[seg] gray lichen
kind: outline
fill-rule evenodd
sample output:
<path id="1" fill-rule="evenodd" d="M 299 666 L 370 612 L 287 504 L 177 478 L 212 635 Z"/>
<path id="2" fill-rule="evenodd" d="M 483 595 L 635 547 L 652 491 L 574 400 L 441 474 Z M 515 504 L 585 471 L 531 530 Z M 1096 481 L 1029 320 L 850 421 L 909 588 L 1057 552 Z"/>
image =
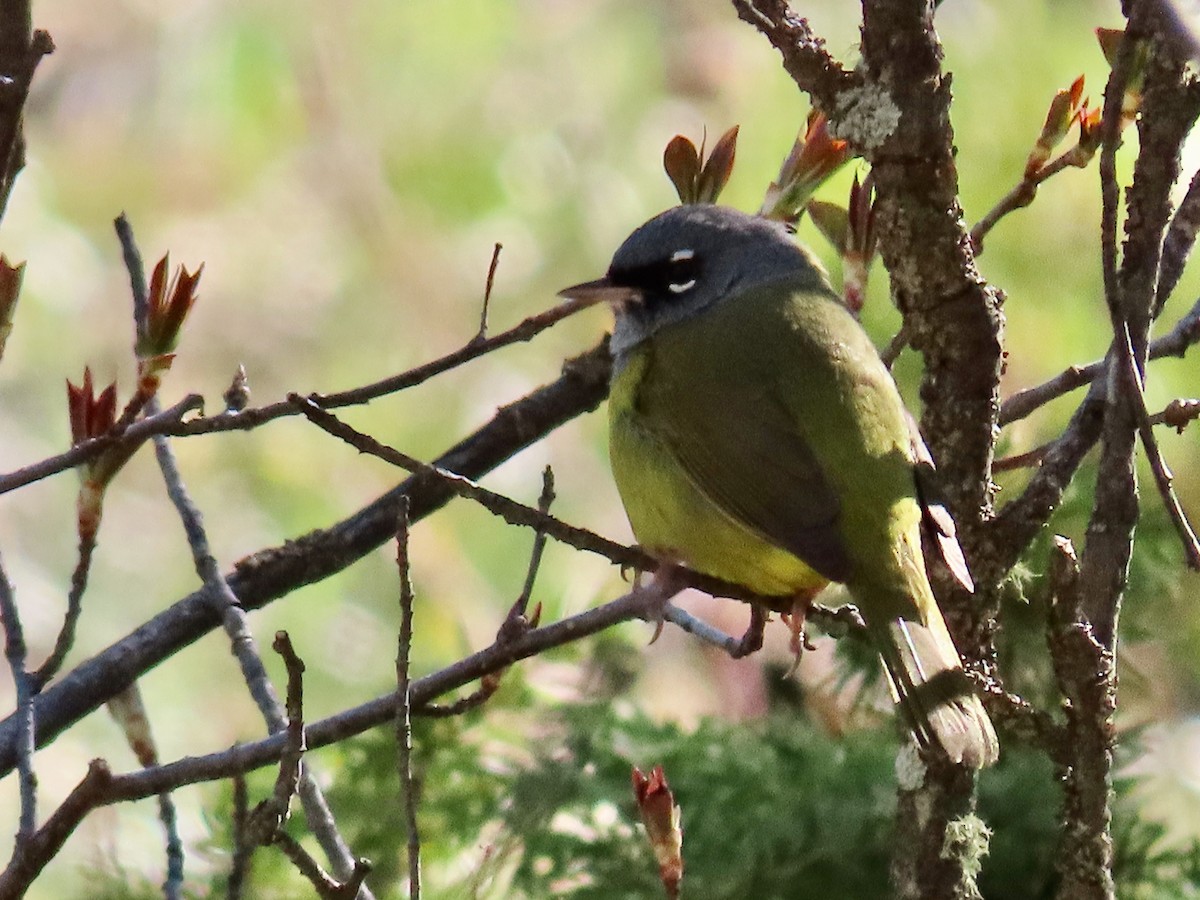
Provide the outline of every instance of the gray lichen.
<path id="1" fill-rule="evenodd" d="M 899 122 L 901 113 L 883 85 L 875 83 L 847 90 L 840 95 L 836 112 L 831 122 L 831 132 L 835 137 L 846 140 L 863 151 L 869 153 L 884 143 L 894 132 Z"/>

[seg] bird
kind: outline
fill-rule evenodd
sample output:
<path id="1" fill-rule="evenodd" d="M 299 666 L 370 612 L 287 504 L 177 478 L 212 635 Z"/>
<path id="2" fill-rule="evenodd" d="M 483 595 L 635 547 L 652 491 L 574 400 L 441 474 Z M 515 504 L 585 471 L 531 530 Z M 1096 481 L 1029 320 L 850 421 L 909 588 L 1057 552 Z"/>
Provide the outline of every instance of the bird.
<path id="1" fill-rule="evenodd" d="M 882 661 L 899 711 L 919 746 L 974 770 L 992 764 L 999 754 L 995 730 L 967 677 L 930 585 L 921 548 L 923 505 L 917 481 L 918 455 L 907 410 L 871 339 L 831 287 L 820 264 L 781 223 L 720 205 L 701 203 L 672 207 L 635 230 L 618 248 L 604 277 L 559 292 L 581 303 L 608 303 L 615 316 L 610 345 L 613 361 L 608 413 L 610 456 L 614 479 L 638 544 L 664 566 L 683 566 L 803 608 L 831 581 L 846 585 Z"/>

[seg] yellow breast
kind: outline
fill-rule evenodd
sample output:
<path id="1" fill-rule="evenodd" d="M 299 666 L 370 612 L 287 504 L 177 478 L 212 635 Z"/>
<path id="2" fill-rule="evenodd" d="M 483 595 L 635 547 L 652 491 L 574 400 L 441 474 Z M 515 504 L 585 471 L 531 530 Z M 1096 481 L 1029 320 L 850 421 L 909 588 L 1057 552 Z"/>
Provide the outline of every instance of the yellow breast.
<path id="1" fill-rule="evenodd" d="M 772 543 L 724 511 L 705 495 L 682 467 L 652 423 L 638 412 L 638 394 L 646 379 L 657 377 L 649 348 L 634 351 L 612 382 L 609 404 L 610 454 L 614 477 L 637 541 L 650 553 L 665 560 L 681 562 L 698 571 L 736 583 L 765 595 L 790 595 L 823 587 L 828 581 L 793 554 Z M 676 371 L 671 377 L 687 377 Z"/>

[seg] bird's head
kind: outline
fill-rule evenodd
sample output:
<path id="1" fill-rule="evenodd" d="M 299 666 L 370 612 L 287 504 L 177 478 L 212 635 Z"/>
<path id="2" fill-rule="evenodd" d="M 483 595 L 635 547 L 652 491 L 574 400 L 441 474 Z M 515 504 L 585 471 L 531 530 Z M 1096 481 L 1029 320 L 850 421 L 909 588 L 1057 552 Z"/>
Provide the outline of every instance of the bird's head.
<path id="1" fill-rule="evenodd" d="M 608 302 L 616 315 L 612 349 L 618 357 L 662 329 L 725 302 L 734 302 L 745 291 L 776 282 L 793 282 L 798 287 L 828 287 L 819 263 L 799 245 L 782 224 L 727 208 L 703 203 L 675 207 L 655 217 L 634 231 L 616 251 L 605 277 L 561 290 L 561 297 Z"/>

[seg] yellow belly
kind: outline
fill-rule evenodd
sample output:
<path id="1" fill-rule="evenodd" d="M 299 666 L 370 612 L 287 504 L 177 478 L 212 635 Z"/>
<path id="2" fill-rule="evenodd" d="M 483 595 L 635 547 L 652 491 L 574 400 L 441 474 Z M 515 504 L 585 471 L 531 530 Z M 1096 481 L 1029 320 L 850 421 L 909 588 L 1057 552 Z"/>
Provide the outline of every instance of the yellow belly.
<path id="1" fill-rule="evenodd" d="M 790 595 L 823 587 L 829 582 L 797 557 L 769 541 L 725 512 L 700 490 L 651 427 L 641 419 L 635 407 L 636 390 L 643 373 L 643 361 L 635 358 L 614 378 L 609 403 L 611 467 L 636 539 L 649 553 L 663 559 L 683 563 L 700 572 L 734 582 L 765 595 Z"/>

